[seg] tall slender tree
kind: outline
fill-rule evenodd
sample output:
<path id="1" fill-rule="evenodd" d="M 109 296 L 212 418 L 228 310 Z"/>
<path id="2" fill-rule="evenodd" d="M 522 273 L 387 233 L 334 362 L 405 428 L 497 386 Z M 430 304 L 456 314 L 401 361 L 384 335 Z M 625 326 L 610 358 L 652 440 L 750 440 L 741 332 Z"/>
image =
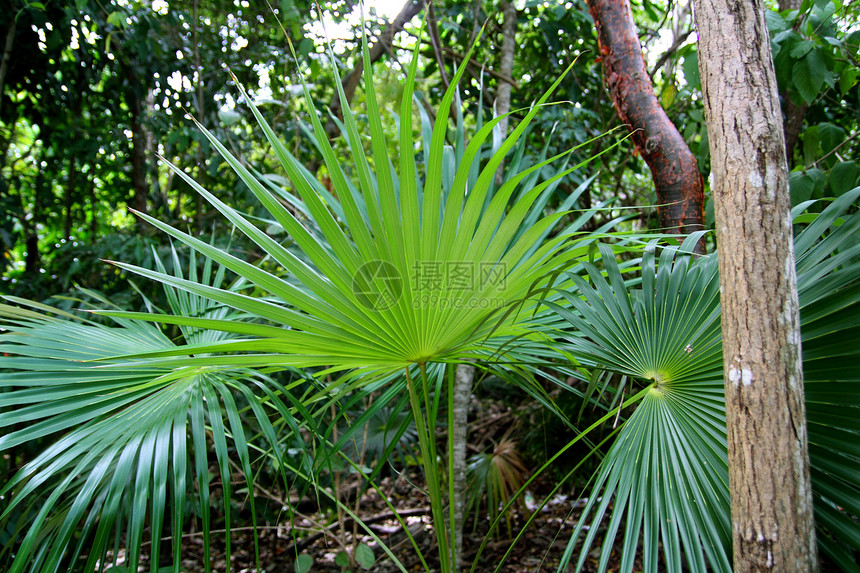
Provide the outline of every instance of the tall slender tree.
<path id="1" fill-rule="evenodd" d="M 468 486 L 467 477 L 466 450 L 468 435 L 468 415 L 476 368 L 473 364 L 464 363 L 457 366 L 452 399 L 452 449 L 451 454 L 455 480 L 451 502 L 455 518 L 454 540 L 456 564 L 458 570 L 463 566 L 463 525 L 465 510 L 466 491 Z M 502 12 L 503 16 L 501 53 L 498 72 L 506 77 L 513 77 L 514 54 L 516 46 L 516 37 L 518 13 L 514 3 L 502 0 Z M 511 83 L 499 80 L 494 106 L 496 115 L 505 115 L 511 110 Z M 506 136 L 508 128 L 508 118 L 503 118 L 497 127 L 502 138 Z M 504 178 L 504 162 L 496 171 L 496 183 L 500 185 Z"/>
<path id="2" fill-rule="evenodd" d="M 798 302 L 784 137 L 777 87 L 765 17 L 765 4 L 760 1 L 697 0 L 695 12 L 699 38 L 699 60 L 711 154 L 720 275 L 727 428 L 735 571 L 812 571 L 818 568 L 808 460 Z"/>

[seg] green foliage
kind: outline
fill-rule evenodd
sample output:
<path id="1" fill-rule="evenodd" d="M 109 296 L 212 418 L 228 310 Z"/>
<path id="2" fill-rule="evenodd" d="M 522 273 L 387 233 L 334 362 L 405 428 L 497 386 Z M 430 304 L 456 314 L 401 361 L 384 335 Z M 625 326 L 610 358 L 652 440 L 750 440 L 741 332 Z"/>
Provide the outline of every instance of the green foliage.
<path id="1" fill-rule="evenodd" d="M 295 573 L 308 573 L 311 569 L 313 565 L 313 558 L 306 554 L 300 554 L 296 559 L 294 565 L 294 569 Z"/>
<path id="2" fill-rule="evenodd" d="M 584 526 L 593 519 L 576 564 L 580 569 L 611 502 L 614 506 L 602 548 L 600 569 L 606 568 L 616 532 L 626 522 L 621 570 L 631 570 L 641 536 L 645 569 L 656 570 L 658 550 L 655 541 L 662 538 L 668 570 L 679 570 L 682 548 L 690 568 L 704 570 L 704 551 L 712 568 L 730 568 L 721 551 L 731 538 L 727 520 L 708 521 L 710 514 L 728 512 L 728 483 L 712 468 L 726 468 L 725 440 L 718 437 L 724 422 L 721 404 L 722 385 L 718 295 L 717 260 L 713 254 L 693 262 L 689 256 L 676 257 L 677 249 L 664 247 L 657 267 L 653 249 L 643 255 L 640 285 L 628 287 L 614 261 L 604 256 L 608 282 L 594 266 L 585 267 L 594 287 L 575 275 L 577 290 L 565 295 L 572 308 L 555 308 L 578 329 L 569 341 L 571 352 L 580 359 L 649 384 L 650 389 L 621 430 L 596 475 L 589 498 L 565 556 L 567 561 Z M 670 430 L 683 425 L 685 433 Z"/>
<path id="3" fill-rule="evenodd" d="M 541 170 L 569 155 L 569 151 L 524 167 L 521 149 L 509 162 L 513 169 L 497 189 L 494 179 L 498 167 L 562 80 L 561 76 L 511 133 L 484 158 L 485 145 L 500 117 L 482 125 L 466 144 L 463 122 L 459 121 L 450 147 L 446 135 L 462 66 L 444 96 L 434 124 L 424 123 L 423 178 L 417 173 L 412 124 L 417 57 L 413 62 L 402 94 L 396 156 L 391 159 L 372 80 L 368 51 L 365 45 L 367 121 L 370 133 L 369 154 L 362 145 L 358 122 L 341 91 L 348 158 L 337 156 L 316 113 L 310 114 L 310 134 L 323 157 L 333 191 L 309 180 L 306 170 L 275 133 L 243 89 L 239 89 L 296 192 L 275 189 L 243 165 L 215 135 L 198 124 L 205 138 L 267 210 L 266 218 L 288 232 L 289 246 L 279 243 L 257 225 L 258 219 L 240 213 L 166 159 L 162 160 L 266 256 L 259 266 L 144 213 L 138 216 L 203 256 L 207 264 L 201 277 L 193 256 L 186 276 L 175 253 L 172 273 L 158 261 L 155 270 L 116 261 L 115 266 L 163 283 L 171 312 L 100 311 L 118 323 L 117 329 L 86 321 L 67 327 L 65 320 L 6 306 L 3 368 L 16 371 L 0 401 L 2 408 L 29 405 L 0 413 L 5 424 L 45 419 L 4 437 L 0 445 L 7 448 L 66 429 L 71 432 L 24 468 L 3 490 L 15 495 L 3 518 L 16 519 L 25 536 L 15 554 L 12 571 L 52 571 L 85 552 L 90 564 L 104 555 L 113 529 L 134 548 L 129 562 L 137 567 L 143 525 L 149 515 L 155 556 L 166 508 L 171 508 L 174 560 L 178 565 L 188 467 L 193 471 L 200 498 L 199 510 L 208 547 L 210 489 L 205 436 L 212 438 L 225 499 L 230 500 L 229 441 L 250 486 L 252 448 L 262 448 L 286 474 L 279 431 L 295 439 L 306 431 L 329 447 L 317 416 L 360 393 L 406 386 L 436 524 L 445 523 L 434 433 L 447 364 L 473 357 L 491 357 L 498 368 L 517 365 L 528 348 L 516 339 L 538 342 L 541 338 L 530 326 L 540 290 L 552 285 L 559 271 L 586 254 L 597 235 L 576 235 L 592 212 L 572 216 L 545 208 L 557 182 L 580 165 L 564 166 L 543 180 Z M 293 368 L 305 368 L 314 379 L 283 385 L 267 374 Z M 449 570 L 453 557 L 446 526 L 436 528 L 442 570 Z M 240 412 L 252 415 L 260 444 L 249 444 Z M 447 269 L 438 279 L 413 278 L 425 265 Z M 527 376 L 520 385 L 548 405 L 542 388 Z M 64 332 L 79 340 L 88 351 L 62 350 Z M 331 451 L 338 451 L 369 418 L 362 416 Z M 179 344 L 167 339 L 157 325 L 180 329 Z M 447 270 L 455 266 L 474 273 L 465 283 Z M 59 384 L 66 398 L 46 409 Z M 311 483 L 316 478 L 296 466 L 289 470 Z M 45 501 L 40 485 L 58 483 Z M 288 195 L 300 211 L 289 210 L 281 200 Z M 331 453 L 321 452 L 321 464 L 331 467 Z M 304 85 L 305 104 L 313 109 L 313 97 Z M 19 507 L 32 508 L 38 515 L 14 513 Z M 64 372 L 41 381 L 39 372 Z M 371 563 L 370 556 L 356 554 L 357 563 Z M 60 460 L 51 462 L 52 452 L 64 450 Z M 226 285 L 227 272 L 240 278 Z M 229 503 L 224 504 L 225 520 L 230 521 Z M 131 424 L 140 415 L 149 424 Z"/>
<path id="4" fill-rule="evenodd" d="M 394 405 L 385 405 L 379 408 L 361 409 L 370 414 L 360 417 L 356 416 L 349 432 L 352 437 L 345 445 L 343 452 L 357 463 L 364 463 L 368 465 L 375 460 L 380 461 L 389 459 L 391 453 L 396 453 L 402 458 L 409 452 L 412 446 L 417 445 L 417 429 L 407 410 L 404 410 L 405 403 L 402 402 Z M 358 423 L 359 419 L 367 420 L 363 423 Z"/>
<path id="5" fill-rule="evenodd" d="M 233 2 L 181 3 L 153 7 L 151 3 L 103 2 L 45 2 L 43 8 L 13 0 L 0 13 L 0 28 L 14 35 L 11 52 L 4 57 L 0 117 L 0 272 L 4 275 L 0 292 L 22 294 L 41 299 L 73 289 L 76 283 L 92 288 L 103 282 L 112 296 L 129 286 L 117 284 L 114 270 L 84 261 L 87 255 L 113 251 L 111 235 L 129 235 L 143 231 L 127 213 L 126 206 L 145 207 L 150 213 L 181 225 L 193 218 L 202 232 L 221 220 L 205 217 L 206 206 L 190 189 L 173 181 L 165 166 L 156 164 L 152 155 L 156 149 L 172 159 L 197 164 L 197 175 L 237 207 L 248 207 L 247 193 L 212 157 L 207 140 L 185 122 L 183 110 L 194 110 L 201 120 L 217 126 L 218 137 L 232 141 L 249 158 L 259 151 L 248 138 L 235 137 L 247 129 L 242 125 L 220 126 L 217 114 L 230 112 L 222 66 L 231 66 L 245 83 L 257 85 L 263 76 L 270 89 L 278 94 L 290 79 L 272 71 L 275 60 L 286 58 L 280 30 L 272 24 L 274 16 L 265 3 L 238 10 Z M 55 244 L 78 243 L 84 256 L 78 269 L 56 251 Z M 301 30 L 300 21 L 283 19 L 284 25 Z M 229 235 L 229 228 L 218 226 L 218 234 Z M 146 265 L 145 258 L 126 258 Z M 242 46 L 239 38 L 255 40 Z M 299 1 L 297 7 L 307 13 L 307 7 Z M 223 81 L 207 81 L 220 75 Z"/>
<path id="6" fill-rule="evenodd" d="M 355 558 L 361 568 L 368 570 L 375 564 L 375 556 L 371 548 L 365 544 L 360 544 L 356 547 L 355 554 Z"/>
<path id="7" fill-rule="evenodd" d="M 796 205 L 808 199 L 839 196 L 855 187 L 860 179 L 860 172 L 852 158 L 857 155 L 858 110 L 860 106 L 860 58 L 858 54 L 860 35 L 856 29 L 857 15 L 855 8 L 837 1 L 821 0 L 814 2 L 806 0 L 798 10 L 766 13 L 771 34 L 775 68 L 783 99 L 783 110 L 788 109 L 788 98 L 800 109 L 807 123 L 800 136 L 800 143 L 789 157 L 789 162 L 794 168 L 791 177 L 792 204 Z"/>
<path id="8" fill-rule="evenodd" d="M 376 560 L 373 550 L 368 545 L 361 543 L 356 546 L 354 554 L 354 560 L 360 569 L 369 570 L 375 564 Z M 350 571 L 350 557 L 348 553 L 342 550 L 335 557 L 335 564 L 341 567 L 343 571 Z"/>
<path id="9" fill-rule="evenodd" d="M 591 403 L 604 415 L 591 425 L 616 436 L 597 472 L 587 507 L 565 554 L 582 566 L 604 517 L 609 523 L 600 566 L 606 568 L 610 545 L 624 527 L 622 569 L 631 570 L 639 547 L 647 568 L 727 570 L 729 531 L 715 255 L 692 259 L 681 249 L 650 244 L 639 260 L 593 243 L 623 218 L 606 207 L 642 204 L 650 194 L 643 166 L 629 153 L 600 155 L 600 175 L 575 171 L 592 156 L 619 145 L 597 138 L 614 120 L 595 62 L 583 60 L 571 73 L 568 63 L 596 46 L 586 10 L 531 2 L 520 12 L 513 117 L 522 121 L 505 141 L 493 134 L 498 118 L 485 123 L 483 94 L 501 82 L 469 67 L 469 57 L 493 62 L 499 38 L 457 55 L 456 88 L 443 87 L 435 58 L 424 58 L 418 41 L 408 70 L 374 67 L 357 39 L 328 54 L 350 65 L 361 58 L 369 75 L 409 76 L 378 91 L 370 80 L 353 101 L 367 109 L 332 120 L 343 137 L 331 143 L 316 108 L 346 94 L 309 39 L 297 43 L 296 55 L 308 55 L 315 84 L 297 87 L 277 67 L 286 54 L 266 9 L 239 11 L 220 3 L 200 7 L 199 21 L 180 3 L 161 15 L 145 4 L 96 4 L 79 0 L 75 10 L 54 2 L 15 4 L 13 26 L 18 35 L 1 102 L 0 242 L 6 291 L 42 296 L 77 284 L 109 291 L 99 316 L 86 318 L 13 297 L 1 308 L 0 407 L 0 448 L 30 462 L 5 485 L 0 537 L 12 571 L 51 571 L 94 562 L 121 545 L 131 548 L 129 570 L 137 567 L 144 530 L 151 528 L 153 556 L 168 527 L 173 540 L 173 571 L 178 571 L 182 529 L 195 514 L 208 538 L 213 522 L 211 506 L 221 503 L 230 530 L 232 458 L 251 492 L 258 467 L 302 491 L 326 498 L 325 476 L 378 462 L 367 477 L 369 485 L 396 449 L 420 443 L 443 570 L 453 561 L 442 504 L 444 482 L 434 435 L 453 364 L 469 359 L 517 385 L 569 429 Z M 851 7 L 823 0 L 769 18 L 783 98 L 808 107 L 807 125 L 795 154 L 791 190 L 800 232 L 797 241 L 811 457 L 821 551 L 849 571 L 858 548 L 856 387 L 858 276 L 857 156 L 858 32 L 850 27 Z M 684 45 L 670 60 L 659 90 L 706 173 L 708 154 L 694 45 Z M 488 493 L 490 512 L 514 503 L 524 472 L 507 440 L 495 452 L 472 459 L 473 483 Z M 138 198 L 134 172 L 140 133 L 162 143 L 160 164 L 145 158 L 144 220 L 190 249 L 174 249 L 157 235 L 134 237 L 125 207 Z M 470 45 L 478 30 L 464 15 L 499 17 L 494 7 L 451 2 L 436 8 L 443 45 Z M 254 85 L 265 68 L 274 99 L 261 101 L 240 87 L 236 108 L 210 77 L 203 62 L 226 61 L 239 85 Z M 583 400 L 566 415 L 540 383 L 583 376 Z M 160 281 L 163 295 L 141 282 L 146 312 L 132 312 L 126 273 Z M 281 1 L 278 18 L 298 38 L 307 5 Z M 635 15 L 643 26 L 661 26 L 663 6 L 646 1 Z M 455 275 L 416 275 L 462 267 L 490 280 L 463 287 Z M 377 558 L 367 545 L 358 544 L 350 566 L 371 569 Z M 179 122 L 178 104 L 195 113 L 209 131 Z M 386 102 L 396 102 L 395 128 L 382 122 Z M 170 88 L 173 71 L 191 81 L 192 89 Z M 294 570 L 311 570 L 314 558 L 299 553 Z M 261 128 L 269 145 L 261 149 L 248 135 Z M 579 105 L 549 105 L 554 91 Z M 352 8 L 340 2 L 329 9 L 340 19 Z M 245 48 L 231 47 L 239 35 L 256 39 Z M 104 271 L 95 258 L 124 261 Z M 506 173 L 497 186 L 496 171 L 504 159 Z M 679 63 L 686 83 L 669 72 Z M 564 328 L 567 341 L 548 344 Z M 304 134 L 288 142 L 275 133 Z M 82 38 L 72 50 L 71 28 Z M 547 92 L 544 78 L 560 78 Z"/>
<path id="10" fill-rule="evenodd" d="M 3 486 L 3 496 L 15 491 L 2 516 L 2 523 L 12 525 L 21 542 L 4 546 L 4 552 L 15 551 L 9 572 L 23 571 L 31 560 L 30 570 L 55 571 L 72 555 L 71 563 L 83 554 L 88 570 L 112 545 L 112 529 L 124 533 L 129 553 L 128 561 L 136 570 L 145 526 L 152 527 L 152 551 L 158 555 L 163 520 L 170 515 L 175 563 L 180 563 L 180 539 L 187 497 L 196 485 L 202 502 L 199 507 L 207 547 L 210 527 L 208 496 L 210 492 L 208 446 L 213 444 L 220 473 L 222 495 L 231 499 L 228 441 L 232 443 L 245 480 L 251 481 L 250 452 L 238 411 L 248 406 L 274 448 L 278 442 L 266 408 L 277 408 L 286 421 L 293 419 L 289 409 L 275 393 L 287 393 L 285 388 L 266 375 L 244 369 L 145 364 L 127 356 L 226 339 L 232 335 L 180 325 L 182 345 L 171 341 L 153 324 L 117 317 L 112 327 L 20 299 L 9 299 L 28 308 L 3 305 L 0 309 L 4 326 L 2 367 L 7 371 L 2 384 L 5 389 L 20 388 L 2 394 L 1 425 L 12 429 L 0 439 L 3 450 L 59 432 L 67 432 Z M 228 308 L 166 286 L 170 311 L 204 320 L 243 320 Z M 215 270 L 208 261 L 199 276 L 193 263 L 187 279 L 214 288 L 224 284 L 225 269 Z M 84 536 L 74 535 L 83 520 Z M 238 290 L 242 283 L 234 283 L 225 288 Z M 176 265 L 176 279 L 184 276 Z"/>
<path id="11" fill-rule="evenodd" d="M 768 27 L 773 35 L 772 43 L 776 70 L 781 85 L 790 86 L 791 97 L 797 98 L 810 105 L 825 86 L 838 89 L 844 95 L 855 85 L 857 77 L 857 47 L 851 35 L 846 35 L 844 29 L 840 29 L 837 12 L 844 11 L 842 4 L 828 0 L 811 1 L 805 0 L 799 10 L 790 10 L 783 13 L 767 12 Z"/>

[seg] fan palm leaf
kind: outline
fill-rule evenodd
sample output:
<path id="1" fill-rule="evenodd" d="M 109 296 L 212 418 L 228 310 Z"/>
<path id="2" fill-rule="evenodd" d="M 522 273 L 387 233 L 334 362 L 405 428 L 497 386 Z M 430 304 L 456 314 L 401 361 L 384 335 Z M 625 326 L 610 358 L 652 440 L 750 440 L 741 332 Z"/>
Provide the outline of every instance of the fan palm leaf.
<path id="1" fill-rule="evenodd" d="M 249 326 L 209 320 L 205 326 L 245 335 L 241 340 L 199 345 L 199 352 L 247 351 L 278 355 L 247 359 L 246 365 L 288 364 L 298 367 L 328 367 L 342 371 L 358 369 L 365 373 L 386 374 L 416 364 L 457 360 L 480 350 L 488 336 L 514 336 L 524 333 L 523 313 L 513 313 L 503 322 L 490 319 L 522 300 L 543 281 L 587 251 L 586 241 L 574 247 L 570 231 L 541 243 L 565 213 L 542 214 L 547 189 L 579 165 L 564 170 L 513 198 L 525 179 L 533 180 L 541 169 L 571 152 L 548 158 L 509 178 L 496 193 L 492 189 L 495 170 L 559 83 L 558 79 L 474 178 L 476 158 L 500 117 L 486 123 L 458 153 L 452 168 L 446 154 L 447 122 L 463 67 L 459 69 L 440 106 L 425 155 L 427 165 L 422 179 L 416 169 L 412 136 L 412 89 L 417 65 L 413 62 L 404 92 L 400 115 L 399 174 L 390 160 L 370 76 L 366 83 L 373 172 L 352 111 L 344 104 L 344 122 L 349 150 L 349 174 L 336 156 L 315 113 L 310 115 L 312 130 L 335 189 L 325 202 L 298 162 L 270 128 L 243 89 L 243 95 L 323 240 L 310 231 L 279 200 L 279 195 L 244 166 L 201 125 L 200 129 L 306 257 L 297 257 L 238 212 L 229 207 L 168 161 L 169 166 L 285 270 L 279 277 L 141 213 L 140 217 L 272 295 L 267 301 L 200 285 L 191 281 L 119 262 L 118 266 L 259 317 L 278 327 L 250 338 Z M 162 322 L 203 323 L 155 315 L 149 318 Z M 450 176 L 450 186 L 443 185 L 443 176 Z"/>
<path id="2" fill-rule="evenodd" d="M 161 365 L 144 366 L 112 357 L 181 347 L 152 324 L 119 317 L 109 326 L 17 299 L 7 299 L 20 306 L 0 305 L 4 333 L 0 337 L 5 354 L 0 360 L 4 372 L 0 385 L 0 426 L 9 430 L 0 438 L 1 450 L 63 432 L 61 437 L 18 472 L 3 488 L 0 496 L 11 495 L 1 520 L 21 532 L 20 543 L 3 549 L 16 552 L 8 571 L 52 571 L 75 564 L 80 554 L 86 556 L 84 570 L 91 570 L 114 546 L 114 533 L 124 533 L 128 564 L 137 569 L 145 529 L 154 555 L 158 555 L 166 513 L 170 513 L 175 568 L 177 572 L 187 498 L 196 486 L 202 502 L 199 507 L 209 568 L 210 495 L 209 448 L 214 447 L 222 495 L 230 500 L 232 471 L 227 448 L 236 453 L 243 478 L 251 483 L 251 454 L 239 412 L 246 407 L 273 447 L 277 445 L 270 416 L 273 409 L 284 421 L 294 416 L 278 395 L 288 395 L 288 390 L 269 377 L 251 370 Z M 168 287 L 167 296 L 171 311 L 208 320 L 242 320 L 231 309 Z M 181 325 L 181 339 L 188 343 L 228 339 L 230 334 Z M 189 278 L 202 284 L 220 285 L 225 277 L 223 267 L 214 272 L 208 260 L 199 276 L 193 254 Z M 174 250 L 174 276 L 182 276 Z M 229 532 L 230 503 L 223 506 Z M 254 514 L 253 497 L 249 499 Z"/>
<path id="3" fill-rule="evenodd" d="M 617 535 L 623 527 L 621 571 L 632 571 L 638 554 L 646 571 L 714 570 L 731 572 L 731 532 L 719 310 L 718 268 L 715 254 L 693 258 L 682 249 L 664 248 L 658 260 L 651 249 L 643 256 L 640 279 L 624 281 L 617 263 L 604 251 L 604 270 L 586 265 L 587 278 L 573 276 L 577 289 L 564 293 L 568 305 L 548 304 L 575 327 L 564 347 L 582 363 L 624 374 L 650 389 L 624 424 L 597 472 L 588 501 L 568 545 L 560 570 L 576 558 L 576 570 L 581 570 L 603 520 L 609 519 L 601 547 L 600 570 L 607 569 Z M 819 542 L 823 552 L 846 570 L 856 570 L 856 552 L 860 551 L 857 477 L 860 473 L 857 415 L 860 411 L 860 388 L 856 371 L 860 325 L 860 215 L 853 206 L 860 194 L 860 187 L 832 202 L 818 215 L 801 215 L 804 204 L 794 211 L 798 222 L 808 222 L 795 239 L 812 480 Z"/>
<path id="4" fill-rule="evenodd" d="M 530 295 L 557 277 L 557 272 L 587 252 L 593 236 L 577 242 L 571 230 L 544 240 L 566 213 L 542 214 L 547 189 L 580 165 L 568 167 L 515 197 L 520 185 L 547 165 L 568 155 L 570 151 L 544 160 L 510 177 L 494 192 L 495 171 L 563 78 L 559 78 L 479 170 L 474 169 L 483 145 L 500 117 L 481 127 L 458 157 L 445 150 L 448 119 L 464 67 L 459 68 L 440 106 L 427 149 L 423 178 L 417 173 L 412 136 L 413 89 L 417 59 L 412 62 L 400 109 L 399 174 L 390 160 L 370 75 L 371 66 L 366 60 L 368 114 L 373 170 L 360 138 L 357 122 L 341 91 L 349 155 L 348 162 L 339 161 L 316 114 L 310 114 L 311 128 L 335 190 L 328 198 L 339 205 L 331 209 L 305 177 L 306 173 L 269 127 L 244 90 L 243 95 L 313 222 L 315 230 L 307 229 L 250 170 L 245 167 L 201 125 L 202 132 L 304 254 L 301 259 L 168 162 L 169 166 L 284 270 L 283 276 L 268 272 L 144 214 L 140 216 L 169 235 L 239 275 L 270 296 L 263 300 L 119 262 L 118 266 L 262 319 L 263 325 L 138 314 L 134 318 L 222 330 L 240 335 L 235 339 L 190 345 L 182 349 L 138 354 L 138 358 L 152 364 L 321 368 L 324 374 L 345 373 L 324 387 L 313 400 L 323 400 L 323 409 L 330 401 L 398 371 L 405 373 L 435 516 L 442 523 L 440 480 L 433 470 L 437 458 L 432 430 L 437 408 L 429 406 L 429 365 L 494 354 L 501 340 L 534 335 L 529 327 Z M 451 562 L 443 527 L 436 530 L 444 571 Z"/>

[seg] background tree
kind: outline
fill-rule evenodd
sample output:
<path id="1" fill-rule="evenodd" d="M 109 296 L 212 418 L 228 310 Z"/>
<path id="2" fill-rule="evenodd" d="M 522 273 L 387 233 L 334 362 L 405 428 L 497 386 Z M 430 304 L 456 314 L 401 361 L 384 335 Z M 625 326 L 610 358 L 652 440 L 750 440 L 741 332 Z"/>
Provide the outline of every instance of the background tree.
<path id="1" fill-rule="evenodd" d="M 655 95 L 651 80 L 648 75 L 628 0 L 589 0 L 588 5 L 597 29 L 599 52 L 605 70 L 604 77 L 621 121 L 629 127 L 637 149 L 651 169 L 659 205 L 660 225 L 665 232 L 678 232 L 686 234 L 704 228 L 704 190 L 703 181 L 695 158 L 681 135 L 672 123 Z"/>
<path id="2" fill-rule="evenodd" d="M 280 29 L 265 23 L 272 15 L 268 7 L 244 8 L 232 2 L 210 3 L 196 11 L 194 2 L 114 3 L 25 3 L 7 0 L 0 7 L 4 38 L 13 32 L 16 39 L 8 55 L 0 113 L 3 158 L 0 197 L 5 207 L 2 238 L 6 291 L 27 290 L 41 298 L 76 283 L 113 292 L 122 288 L 116 273 L 95 262 L 99 258 L 113 258 L 125 252 L 146 259 L 152 237 L 129 232 L 135 223 L 125 210 L 126 205 L 175 221 L 193 218 L 204 228 L 211 227 L 196 196 L 155 160 L 155 151 L 173 158 L 194 157 L 202 181 L 243 202 L 248 194 L 232 177 L 218 178 L 224 167 L 212 161 L 209 146 L 184 118 L 183 109 L 204 114 L 199 118 L 223 136 L 239 132 L 224 66 L 231 66 L 240 80 L 273 95 L 289 79 L 275 72 L 288 58 Z M 298 11 L 281 10 L 285 25 L 299 33 Z M 253 156 L 253 146 L 241 137 L 232 141 Z M 312 42 L 298 43 L 302 54 L 313 49 Z"/>

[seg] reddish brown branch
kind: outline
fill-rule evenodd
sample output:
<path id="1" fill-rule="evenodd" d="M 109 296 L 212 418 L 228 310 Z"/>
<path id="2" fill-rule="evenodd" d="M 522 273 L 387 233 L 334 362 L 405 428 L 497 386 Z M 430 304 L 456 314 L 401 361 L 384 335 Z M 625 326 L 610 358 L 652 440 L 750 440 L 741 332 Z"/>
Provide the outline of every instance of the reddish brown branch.
<path id="1" fill-rule="evenodd" d="M 703 182 L 694 156 L 681 135 L 669 119 L 655 95 L 642 53 L 628 0 L 588 0 L 589 8 L 597 29 L 601 59 L 604 65 L 605 82 L 620 118 L 631 130 L 633 143 L 648 165 L 653 177 L 659 205 L 658 210 L 661 228 L 669 233 L 689 233 L 703 228 Z"/>

